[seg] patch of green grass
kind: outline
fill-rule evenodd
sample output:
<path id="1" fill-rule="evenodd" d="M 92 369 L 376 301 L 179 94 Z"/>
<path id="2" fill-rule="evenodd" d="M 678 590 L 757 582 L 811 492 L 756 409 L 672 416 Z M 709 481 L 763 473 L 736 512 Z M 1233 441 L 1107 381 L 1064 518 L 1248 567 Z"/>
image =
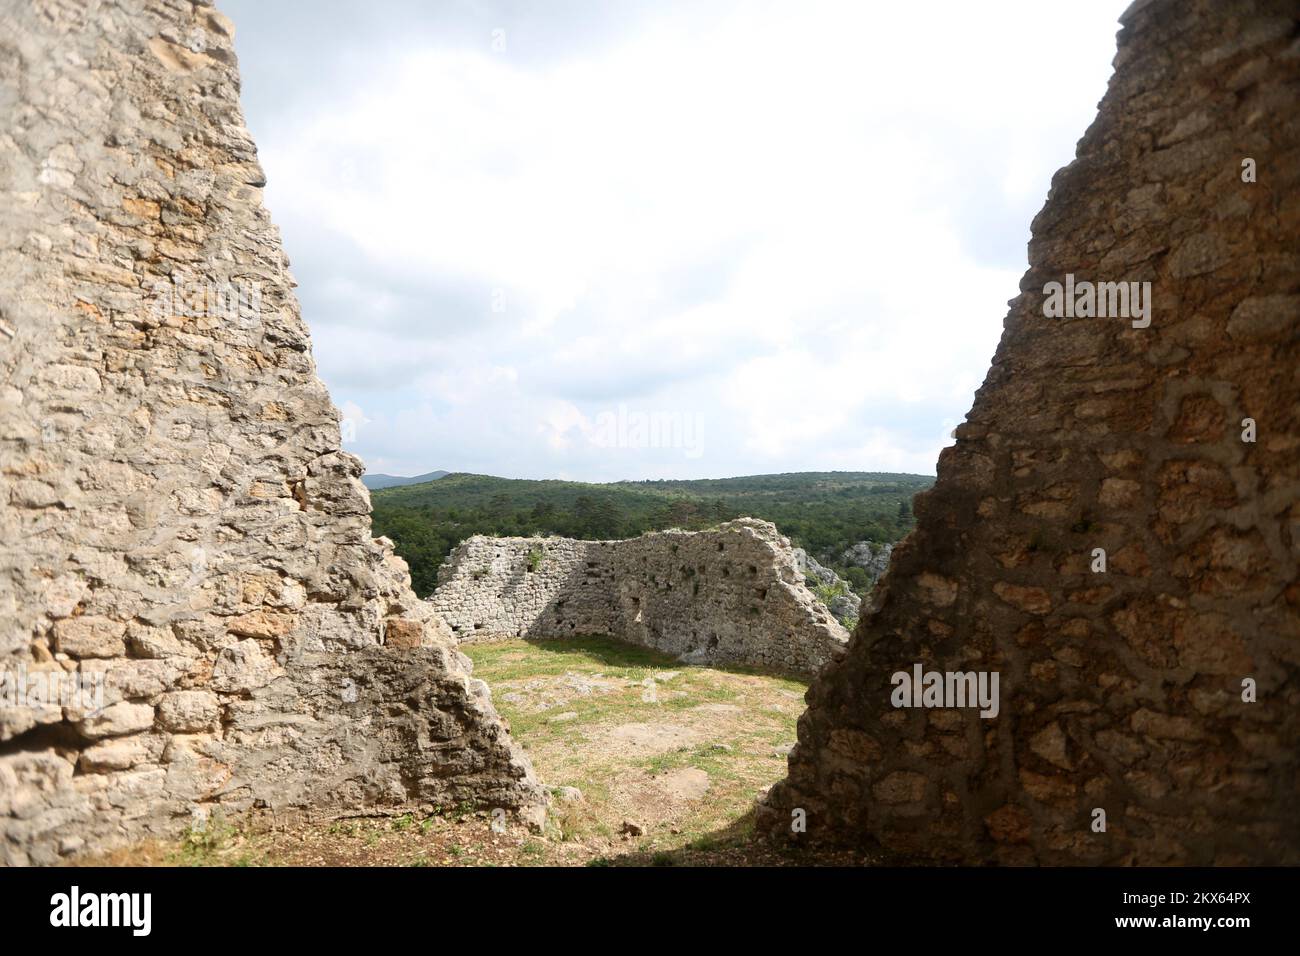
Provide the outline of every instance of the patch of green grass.
<path id="1" fill-rule="evenodd" d="M 660 703 L 668 710 L 689 710 L 706 703 L 731 703 L 739 700 L 739 694 L 729 687 L 686 679 L 678 678 L 673 689 L 683 692 L 683 696 L 675 697 L 665 697 Z"/>
<path id="2" fill-rule="evenodd" d="M 733 835 L 720 836 L 713 833 L 709 833 L 690 841 L 686 846 L 691 850 L 705 852 L 710 852 L 736 845 L 741 841 Z"/>
<path id="3" fill-rule="evenodd" d="M 584 636 L 573 638 L 527 641 L 522 652 L 519 642 L 498 642 L 463 645 L 463 650 L 473 659 L 474 673 L 499 690 L 494 694 L 495 704 L 510 722 L 512 734 L 526 746 L 540 739 L 564 738 L 577 745 L 584 742 L 584 730 L 618 719 L 638 719 L 662 706 L 680 707 L 674 702 L 681 697 L 682 665 L 672 657 L 653 650 L 602 637 Z M 614 682 L 614 687 L 572 697 L 543 711 L 515 704 L 505 699 L 511 682 L 523 682 L 572 674 Z M 672 682 L 657 683 L 656 701 L 644 701 L 645 682 L 664 670 L 676 671 L 680 676 Z M 552 722 L 557 712 L 574 712 L 576 717 L 566 722 Z"/>
<path id="4" fill-rule="evenodd" d="M 233 845 L 239 836 L 238 831 L 219 816 L 215 816 L 202 827 L 191 827 L 182 838 L 178 847 L 171 855 L 169 862 L 178 866 L 214 866 L 218 865 L 245 866 L 257 865 L 261 860 L 249 849 L 236 851 Z"/>
<path id="5" fill-rule="evenodd" d="M 779 778 L 784 764 L 773 751 L 794 739 L 806 683 L 793 676 L 776 676 L 757 669 L 694 667 L 654 651 L 601 637 L 585 636 L 574 639 L 472 643 L 462 648 L 474 660 L 476 674 L 494 687 L 497 707 L 511 723 L 512 733 L 530 753 L 542 779 L 552 786 L 574 786 L 584 794 L 581 801 L 554 804 L 543 847 L 582 844 L 599 853 L 661 853 L 663 866 L 691 842 L 712 833 L 731 832 L 736 820 L 751 809 L 755 792 Z M 690 744 L 663 752 L 641 752 L 609 736 L 623 723 L 685 727 L 696 737 Z M 708 790 L 703 798 L 658 797 L 661 776 L 691 767 L 708 775 Z M 649 827 L 646 838 L 630 841 L 622 838 L 622 823 L 630 817 Z M 655 699 L 646 700 L 644 681 L 665 670 L 674 676 L 656 683 Z M 520 850 L 519 862 L 550 860 L 550 851 Z M 589 694 L 571 687 L 565 675 L 577 675 L 594 683 Z M 552 720 L 560 711 L 574 715 L 563 721 Z"/>
<path id="6" fill-rule="evenodd" d="M 648 758 L 644 761 L 643 766 L 650 774 L 657 776 L 673 770 L 690 767 L 705 771 L 714 782 L 728 779 L 735 779 L 735 774 L 732 765 L 734 761 L 746 759 L 746 755 L 737 753 L 733 750 L 718 750 L 712 744 L 698 747 L 684 747 Z"/>
<path id="7" fill-rule="evenodd" d="M 526 641 L 528 652 L 521 654 L 518 642 L 489 642 L 464 644 L 460 647 L 474 662 L 476 674 L 491 682 L 543 676 L 559 676 L 570 671 L 592 673 L 611 668 L 621 668 L 646 672 L 673 668 L 677 662 L 669 655 L 606 637 L 582 635 L 576 637 Z"/>
<path id="8" fill-rule="evenodd" d="M 594 665 L 646 670 L 671 668 L 678 663 L 675 658 L 662 652 L 602 636 L 583 635 L 559 640 L 540 640 L 528 643 L 547 654 L 555 654 L 572 665 L 575 653 L 590 658 Z"/>

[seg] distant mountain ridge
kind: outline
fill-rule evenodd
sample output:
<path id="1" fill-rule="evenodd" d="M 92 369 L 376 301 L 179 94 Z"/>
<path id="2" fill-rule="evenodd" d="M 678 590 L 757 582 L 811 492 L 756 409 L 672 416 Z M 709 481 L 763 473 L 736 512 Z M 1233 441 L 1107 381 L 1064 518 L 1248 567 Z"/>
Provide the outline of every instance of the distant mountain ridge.
<path id="1" fill-rule="evenodd" d="M 451 472 L 440 470 L 413 477 L 392 476 L 380 473 L 363 475 L 362 481 L 365 486 L 372 490 L 425 483 L 446 477 Z"/>

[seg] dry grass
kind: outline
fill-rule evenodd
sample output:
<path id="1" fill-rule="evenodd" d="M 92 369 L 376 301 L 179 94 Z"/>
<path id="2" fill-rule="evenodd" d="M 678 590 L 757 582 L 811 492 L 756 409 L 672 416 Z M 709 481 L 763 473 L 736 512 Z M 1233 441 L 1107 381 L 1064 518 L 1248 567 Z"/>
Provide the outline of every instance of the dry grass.
<path id="1" fill-rule="evenodd" d="M 559 641 L 517 641 L 464 646 L 479 675 L 493 688 L 494 702 L 535 764 L 539 777 L 555 790 L 552 844 L 581 845 L 591 857 L 636 853 L 670 852 L 723 839 L 729 843 L 745 839 L 743 821 L 759 792 L 782 776 L 785 769 L 784 749 L 793 743 L 805 685 L 793 679 L 702 667 L 686 667 L 651 651 L 600 638 L 582 638 Z M 582 800 L 566 803 L 560 796 L 562 787 L 577 788 Z"/>

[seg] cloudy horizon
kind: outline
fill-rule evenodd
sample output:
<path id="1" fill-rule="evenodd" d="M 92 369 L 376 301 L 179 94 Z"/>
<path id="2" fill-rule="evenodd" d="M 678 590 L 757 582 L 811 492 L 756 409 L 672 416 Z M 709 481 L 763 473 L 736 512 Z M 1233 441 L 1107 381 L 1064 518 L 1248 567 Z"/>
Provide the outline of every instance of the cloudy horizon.
<path id="1" fill-rule="evenodd" d="M 246 116 L 268 177 L 266 202 L 285 239 L 320 373 L 346 420 L 345 446 L 376 472 L 407 476 L 438 470 L 593 481 L 706 478 L 793 471 L 901 471 L 928 475 L 983 379 L 1025 266 L 1029 224 L 1093 117 L 1109 76 L 1121 2 L 1098 3 L 1082 18 L 1065 3 L 939 4 L 921 22 L 890 6 L 840 3 L 638 2 L 619 5 L 557 0 L 541 11 L 522 2 L 266 3 L 226 0 L 219 5 L 235 22 Z"/>

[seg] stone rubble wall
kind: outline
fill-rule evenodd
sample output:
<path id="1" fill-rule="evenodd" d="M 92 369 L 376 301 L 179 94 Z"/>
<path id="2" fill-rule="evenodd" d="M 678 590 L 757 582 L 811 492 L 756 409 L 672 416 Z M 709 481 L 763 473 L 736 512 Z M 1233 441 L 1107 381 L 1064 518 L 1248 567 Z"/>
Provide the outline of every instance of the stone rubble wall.
<path id="1" fill-rule="evenodd" d="M 428 602 L 461 640 L 515 638 L 543 639 L 579 635 L 605 635 L 672 654 L 689 663 L 749 665 L 789 673 L 813 674 L 842 651 L 849 635 L 805 585 L 789 543 L 770 522 L 739 518 L 708 532 L 667 531 L 619 541 L 585 541 L 562 538 L 472 537 L 456 548 L 439 571 L 439 585 Z"/>
<path id="2" fill-rule="evenodd" d="M 1033 224 L 1027 271 L 975 406 L 939 460 L 937 484 L 914 501 L 918 527 L 894 552 L 892 565 L 842 659 L 824 670 L 810 688 L 788 774 L 760 808 L 760 830 L 787 838 L 854 844 L 913 860 L 1021 864 L 1300 864 L 1300 121 L 1300 25 L 1296 3 L 1252 0 L 1139 0 L 1123 16 L 1113 79 L 1073 163 L 1056 173 L 1046 205 Z M 982 720 L 973 709 L 894 708 L 891 675 L 917 664 L 939 671 L 996 670 L 1001 680 L 999 717 Z M 1046 319 L 1043 287 L 1069 273 L 1091 281 L 1150 281 L 1154 307 L 1148 329 L 1121 318 Z M 1242 181 L 1246 157 L 1256 162 L 1257 182 Z M 1255 442 L 1242 441 L 1247 417 L 1258 425 Z M 1097 547 L 1107 553 L 1107 570 L 1093 571 Z M 802 810 L 807 832 L 794 835 Z"/>
<path id="3" fill-rule="evenodd" d="M 262 203 L 263 173 L 240 111 L 231 22 L 209 5 L 178 1 L 23 0 L 0 8 L 0 626 L 0 680 L 39 673 L 105 675 L 103 712 L 0 700 L 0 863 L 44 863 L 149 836 L 171 836 L 217 809 L 338 807 L 471 801 L 536 816 L 545 798 L 455 642 L 411 591 L 405 564 L 370 534 L 370 504 L 357 459 L 341 451 L 337 413 L 317 375 L 279 236 Z M 236 317 L 160 294 L 172 278 L 259 290 L 258 308 Z"/>

